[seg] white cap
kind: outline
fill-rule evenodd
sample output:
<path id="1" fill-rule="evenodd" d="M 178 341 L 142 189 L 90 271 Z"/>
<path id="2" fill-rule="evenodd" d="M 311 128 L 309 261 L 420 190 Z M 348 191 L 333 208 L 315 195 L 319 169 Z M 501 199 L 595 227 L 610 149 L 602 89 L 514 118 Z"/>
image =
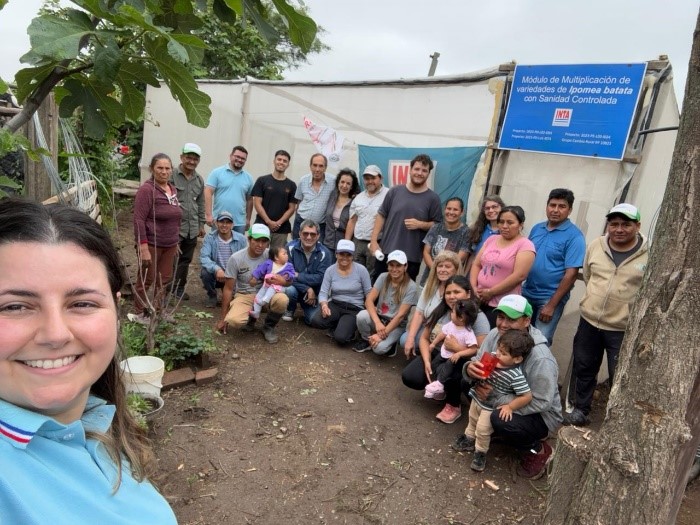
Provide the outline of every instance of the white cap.
<path id="1" fill-rule="evenodd" d="M 638 210 L 634 205 L 627 203 L 620 203 L 611 209 L 606 216 L 608 218 L 613 215 L 621 215 L 633 221 L 638 222 L 640 221 L 640 214 Z"/>
<path id="2" fill-rule="evenodd" d="M 201 147 L 196 144 L 192 143 L 187 143 L 183 146 L 182 153 L 182 154 L 186 154 L 191 153 L 200 156 L 202 152 Z"/>
<path id="3" fill-rule="evenodd" d="M 250 227 L 248 231 L 248 236 L 257 239 L 263 238 L 270 239 L 270 231 L 267 225 L 258 223 L 253 223 Z"/>
<path id="4" fill-rule="evenodd" d="M 403 265 L 407 264 L 407 256 L 403 251 L 399 250 L 395 250 L 388 254 L 387 262 L 395 261 Z"/>
<path id="5" fill-rule="evenodd" d="M 363 170 L 363 175 L 367 175 L 376 176 L 382 177 L 382 173 L 380 169 L 377 165 L 369 165 Z"/>
<path id="6" fill-rule="evenodd" d="M 355 253 L 355 245 L 351 240 L 343 239 L 338 242 L 336 249 L 336 253 Z"/>

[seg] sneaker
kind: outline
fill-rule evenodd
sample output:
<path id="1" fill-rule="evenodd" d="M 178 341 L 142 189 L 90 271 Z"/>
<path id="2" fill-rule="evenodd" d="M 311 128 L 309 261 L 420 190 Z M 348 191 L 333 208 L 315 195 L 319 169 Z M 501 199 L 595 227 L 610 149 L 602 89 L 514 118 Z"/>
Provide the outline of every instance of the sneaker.
<path id="1" fill-rule="evenodd" d="M 290 322 L 294 320 L 293 319 L 294 312 L 287 310 L 283 315 L 281 318 L 282 320 L 286 322 Z"/>
<path id="2" fill-rule="evenodd" d="M 585 426 L 589 424 L 590 420 L 582 410 L 575 407 L 571 413 L 563 413 L 563 425 Z"/>
<path id="3" fill-rule="evenodd" d="M 262 332 L 266 341 L 271 344 L 277 343 L 280 340 L 276 333 L 274 328 L 270 326 L 263 326 Z"/>
<path id="4" fill-rule="evenodd" d="M 486 462 L 486 453 L 484 452 L 476 451 L 473 457 L 470 467 L 473 470 L 477 472 L 481 472 L 485 470 Z"/>
<path id="5" fill-rule="evenodd" d="M 425 387 L 424 397 L 428 399 L 434 399 L 436 395 L 438 396 L 442 394 L 444 398 L 444 387 L 441 382 L 437 381 L 433 381 Z"/>
<path id="6" fill-rule="evenodd" d="M 363 353 L 367 351 L 371 350 L 371 346 L 368 341 L 364 340 L 365 339 L 361 339 L 355 343 L 352 347 L 353 350 L 358 353 Z"/>
<path id="7" fill-rule="evenodd" d="M 394 357 L 397 355 L 399 343 L 397 342 L 396 344 L 392 346 L 391 350 L 385 354 L 384 355 L 384 356 L 389 358 Z"/>
<path id="8" fill-rule="evenodd" d="M 475 437 L 470 437 L 465 434 L 459 434 L 451 446 L 455 451 L 462 452 L 475 452 Z"/>
<path id="9" fill-rule="evenodd" d="M 205 307 L 208 308 L 216 308 L 217 304 L 217 297 L 215 296 L 208 296 L 206 300 Z"/>
<path id="10" fill-rule="evenodd" d="M 461 407 L 457 406 L 457 407 L 450 405 L 448 402 L 441 411 L 436 416 L 437 419 L 446 424 L 451 424 L 458 420 L 461 416 Z"/>
<path id="11" fill-rule="evenodd" d="M 552 447 L 545 441 L 541 442 L 541 447 L 540 451 L 536 453 L 532 451 L 525 452 L 522 457 L 520 464 L 517 469 L 517 474 L 526 478 L 535 480 L 540 478 L 545 474 L 547 465 L 551 459 L 552 453 Z"/>

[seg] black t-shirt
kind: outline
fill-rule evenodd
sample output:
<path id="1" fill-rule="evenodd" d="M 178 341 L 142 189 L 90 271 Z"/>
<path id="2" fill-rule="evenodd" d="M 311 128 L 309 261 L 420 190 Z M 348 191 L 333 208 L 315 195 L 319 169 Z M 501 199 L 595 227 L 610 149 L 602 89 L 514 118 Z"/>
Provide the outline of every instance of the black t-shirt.
<path id="1" fill-rule="evenodd" d="M 270 174 L 257 178 L 252 190 L 252 197 L 262 197 L 262 206 L 268 216 L 272 220 L 278 220 L 287 211 L 290 203 L 296 203 L 297 201 L 294 197 L 296 190 L 296 183 L 286 177 L 284 180 L 277 180 Z M 290 233 L 292 228 L 288 219 L 275 233 Z M 256 216 L 255 222 L 264 224 L 264 220 L 260 216 Z"/>
<path id="2" fill-rule="evenodd" d="M 637 243 L 634 248 L 624 252 L 616 251 L 610 247 L 611 252 L 614 264 L 618 267 L 627 259 L 636 253 L 641 248 L 643 239 L 638 234 L 637 239 Z"/>

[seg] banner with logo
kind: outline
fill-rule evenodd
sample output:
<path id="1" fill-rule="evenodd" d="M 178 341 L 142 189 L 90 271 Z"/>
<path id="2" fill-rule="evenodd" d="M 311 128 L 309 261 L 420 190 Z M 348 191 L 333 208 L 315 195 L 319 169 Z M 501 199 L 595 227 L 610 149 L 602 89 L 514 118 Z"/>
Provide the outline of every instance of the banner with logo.
<path id="1" fill-rule="evenodd" d="M 646 63 L 633 64 L 537 65 L 516 66 L 505 118 L 499 142 L 499 149 L 518 150 L 619 160 L 623 157 L 646 69 Z"/>
<path id="2" fill-rule="evenodd" d="M 439 195 L 443 205 L 450 197 L 460 197 L 464 202 L 466 207 L 473 178 L 479 161 L 486 147 L 417 148 L 376 147 L 359 145 L 359 154 L 360 178 L 365 167 L 373 164 L 379 166 L 382 172 L 384 185 L 388 187 L 405 184 L 409 180 L 410 168 L 410 161 L 417 155 L 423 153 L 429 155 L 433 161 L 434 165 L 428 184 Z"/>

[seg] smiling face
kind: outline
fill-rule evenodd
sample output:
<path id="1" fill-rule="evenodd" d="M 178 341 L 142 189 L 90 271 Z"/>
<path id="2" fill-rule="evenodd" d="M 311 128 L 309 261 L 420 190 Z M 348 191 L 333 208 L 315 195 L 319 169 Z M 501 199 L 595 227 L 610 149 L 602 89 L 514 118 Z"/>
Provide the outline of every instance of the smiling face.
<path id="1" fill-rule="evenodd" d="M 343 196 L 348 196 L 353 186 L 353 180 L 352 176 L 348 175 L 343 175 L 337 179 L 337 184 L 338 193 Z"/>
<path id="2" fill-rule="evenodd" d="M 200 156 L 194 153 L 188 153 L 186 154 L 182 154 L 180 157 L 181 164 L 185 173 L 190 174 L 196 169 L 199 164 L 200 160 Z"/>
<path id="3" fill-rule="evenodd" d="M 410 169 L 410 179 L 412 184 L 414 188 L 421 188 L 427 184 L 427 180 L 430 174 L 430 170 L 429 165 L 421 162 L 415 162 Z"/>
<path id="4" fill-rule="evenodd" d="M 252 237 L 248 237 L 248 244 L 249 242 L 248 251 L 249 255 L 253 258 L 259 258 L 269 246 L 270 242 L 269 238 L 262 237 L 257 239 Z"/>
<path id="5" fill-rule="evenodd" d="M 368 174 L 363 175 L 363 180 L 365 188 L 368 194 L 372 195 L 381 189 L 382 183 L 382 178 L 379 176 L 375 176 Z"/>
<path id="6" fill-rule="evenodd" d="M 325 173 L 327 165 L 325 158 L 321 155 L 315 155 L 311 158 L 310 165 L 310 170 L 312 175 L 312 179 L 316 182 L 322 181 L 325 177 Z"/>
<path id="7" fill-rule="evenodd" d="M 450 200 L 445 204 L 444 213 L 445 223 L 448 225 L 455 225 L 459 224 L 463 210 L 461 205 L 459 201 L 455 200 Z"/>
<path id="8" fill-rule="evenodd" d="M 343 252 L 336 252 L 336 256 L 338 268 L 345 271 L 350 269 L 352 265 L 353 261 L 353 253 Z"/>
<path id="9" fill-rule="evenodd" d="M 442 283 L 446 281 L 457 273 L 457 269 L 451 261 L 440 261 L 436 266 L 436 274 L 438 281 Z"/>
<path id="10" fill-rule="evenodd" d="M 606 229 L 609 237 L 610 246 L 614 249 L 620 251 L 627 251 L 633 249 L 637 242 L 637 236 L 640 230 L 640 223 L 629 219 L 620 215 L 613 215 L 608 220 Z"/>
<path id="11" fill-rule="evenodd" d="M 230 165 L 234 171 L 238 172 L 242 170 L 247 160 L 247 153 L 240 150 L 234 150 L 230 155 Z"/>
<path id="12" fill-rule="evenodd" d="M 274 161 L 274 170 L 278 173 L 285 173 L 289 166 L 290 160 L 286 155 L 278 154 L 280 155 L 275 156 Z"/>
<path id="13" fill-rule="evenodd" d="M 75 421 L 82 415 L 91 387 L 103 373 L 113 358 L 117 344 L 117 312 L 104 264 L 97 258 L 73 244 L 19 243 L 0 245 L 0 398 L 13 404 L 53 417 L 64 424 Z"/>
<path id="14" fill-rule="evenodd" d="M 401 282 L 406 274 L 407 269 L 407 265 L 401 264 L 398 262 L 393 260 L 388 262 L 388 270 L 389 276 L 392 282 Z"/>
<path id="15" fill-rule="evenodd" d="M 483 208 L 486 219 L 490 222 L 494 222 L 498 219 L 498 215 L 502 208 L 498 202 L 494 201 L 484 201 Z"/>
<path id="16" fill-rule="evenodd" d="M 454 309 L 455 304 L 459 300 L 467 300 L 471 298 L 471 293 L 460 286 L 456 283 L 450 283 L 446 288 L 443 298 L 446 304 L 450 309 Z"/>

